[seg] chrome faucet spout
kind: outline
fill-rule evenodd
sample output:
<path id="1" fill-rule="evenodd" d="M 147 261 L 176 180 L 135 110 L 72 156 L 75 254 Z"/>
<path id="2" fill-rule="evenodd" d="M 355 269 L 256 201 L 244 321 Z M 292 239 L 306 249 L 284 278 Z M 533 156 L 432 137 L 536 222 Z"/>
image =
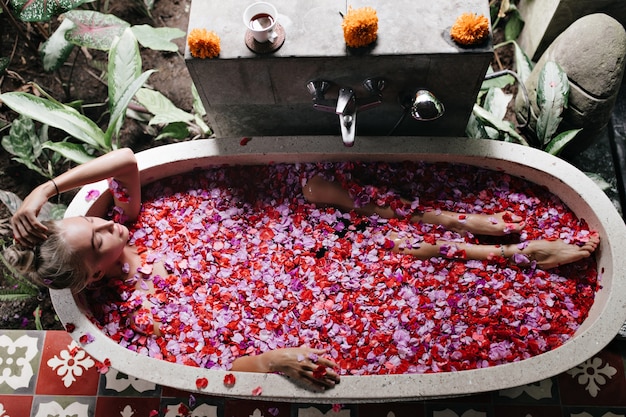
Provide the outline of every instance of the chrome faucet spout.
<path id="1" fill-rule="evenodd" d="M 341 128 L 342 140 L 345 146 L 350 147 L 354 145 L 356 122 L 356 111 L 357 113 L 356 98 L 354 92 L 351 88 L 341 87 L 339 91 L 336 108 L 336 112 L 339 116 L 340 128 Z"/>
<path id="2" fill-rule="evenodd" d="M 340 115 L 353 114 L 356 110 L 356 98 L 354 92 L 351 88 L 346 87 L 342 87 L 339 91 L 335 112 Z"/>
<path id="3" fill-rule="evenodd" d="M 368 97 L 357 98 L 353 89 L 348 87 L 339 87 L 338 96 L 336 100 L 326 99 L 325 94 L 333 84 L 332 82 L 323 80 L 312 80 L 307 83 L 307 88 L 312 97 L 314 109 L 326 112 L 335 112 L 339 117 L 339 121 L 344 145 L 349 147 L 354 145 L 356 126 L 356 117 L 357 111 L 363 111 L 381 104 L 382 102 L 382 92 L 385 82 L 382 78 L 377 77 L 366 79 L 363 83 L 364 88 L 370 93 Z"/>
<path id="4" fill-rule="evenodd" d="M 356 112 L 352 114 L 339 115 L 339 119 L 343 143 L 346 147 L 350 147 L 354 145 L 355 138 L 356 122 Z"/>

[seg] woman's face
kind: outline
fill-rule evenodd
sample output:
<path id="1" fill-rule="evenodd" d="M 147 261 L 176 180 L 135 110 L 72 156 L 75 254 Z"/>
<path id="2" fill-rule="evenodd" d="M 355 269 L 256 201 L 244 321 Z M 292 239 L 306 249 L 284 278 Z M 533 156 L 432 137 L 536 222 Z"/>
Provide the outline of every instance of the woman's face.
<path id="1" fill-rule="evenodd" d="M 70 247 L 77 251 L 86 264 L 90 274 L 87 284 L 101 279 L 120 258 L 129 236 L 129 230 L 124 226 L 109 220 L 105 220 L 98 217 L 73 217 L 62 220 L 63 234 Z"/>

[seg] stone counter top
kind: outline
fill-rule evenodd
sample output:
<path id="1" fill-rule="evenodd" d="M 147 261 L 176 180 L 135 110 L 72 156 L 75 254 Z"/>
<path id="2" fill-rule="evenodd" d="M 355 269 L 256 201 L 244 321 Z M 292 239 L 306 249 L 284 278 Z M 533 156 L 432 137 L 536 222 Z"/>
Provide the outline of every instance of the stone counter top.
<path id="1" fill-rule="evenodd" d="M 393 1 L 369 0 L 338 1 L 333 0 L 300 1 L 288 0 L 271 0 L 278 12 L 278 21 L 283 27 L 286 33 L 284 45 L 272 55 L 264 55 L 274 57 L 338 57 L 347 55 L 341 26 L 343 14 L 347 13 L 348 5 L 355 9 L 368 6 L 376 10 L 379 20 L 378 41 L 368 54 L 374 55 L 402 55 L 439 53 L 484 52 L 492 47 L 490 41 L 481 48 L 462 49 L 449 40 L 449 29 L 460 14 L 471 12 L 489 16 L 488 2 L 484 0 L 458 0 L 442 1 L 420 0 L 397 0 Z M 204 28 L 217 33 L 221 40 L 221 51 L 219 59 L 259 58 L 244 44 L 245 28 L 242 17 L 244 10 L 253 0 L 232 0 L 226 1 L 204 0 L 193 0 L 188 28 Z"/>

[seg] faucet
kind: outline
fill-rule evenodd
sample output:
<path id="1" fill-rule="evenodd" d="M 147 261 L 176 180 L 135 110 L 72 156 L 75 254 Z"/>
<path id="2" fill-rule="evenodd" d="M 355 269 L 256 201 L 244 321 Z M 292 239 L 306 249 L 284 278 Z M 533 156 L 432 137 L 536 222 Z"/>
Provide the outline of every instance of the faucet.
<path id="1" fill-rule="evenodd" d="M 307 89 L 313 97 L 313 106 L 316 110 L 335 113 L 339 116 L 339 120 L 343 142 L 345 146 L 350 147 L 354 145 L 356 126 L 356 115 L 358 110 L 366 110 L 382 103 L 382 90 L 384 87 L 384 79 L 376 77 L 366 79 L 363 83 L 364 88 L 370 93 L 370 97 L 357 98 L 353 89 L 348 87 L 343 87 L 339 88 L 337 100 L 326 99 L 325 94 L 333 84 L 331 82 L 323 80 L 312 80 L 307 83 Z"/>
<path id="2" fill-rule="evenodd" d="M 400 98 L 401 105 L 415 120 L 422 121 L 431 121 L 440 118 L 445 112 L 445 108 L 443 104 L 434 94 L 427 90 L 423 89 L 419 89 L 409 93 L 405 93 Z"/>
<path id="3" fill-rule="evenodd" d="M 342 87 L 339 91 L 335 112 L 339 117 L 342 139 L 345 146 L 349 147 L 353 146 L 355 137 L 356 117 L 356 112 L 357 108 L 356 101 L 356 97 L 354 91 L 350 88 L 346 87 Z"/>

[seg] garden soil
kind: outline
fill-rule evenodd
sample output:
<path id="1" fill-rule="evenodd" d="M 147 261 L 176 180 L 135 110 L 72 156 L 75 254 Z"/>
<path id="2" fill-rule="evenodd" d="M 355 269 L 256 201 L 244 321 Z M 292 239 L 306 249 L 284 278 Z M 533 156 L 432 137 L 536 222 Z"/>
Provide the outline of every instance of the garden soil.
<path id="1" fill-rule="evenodd" d="M 33 83 L 39 86 L 58 101 L 67 102 L 78 100 L 90 105 L 86 113 L 92 120 L 100 121 L 101 127 L 106 128 L 106 111 L 107 89 L 102 72 L 107 57 L 105 52 L 76 48 L 63 68 L 59 72 L 48 73 L 44 71 L 36 48 L 45 38 L 41 33 L 47 33 L 59 23 L 54 21 L 49 25 L 22 24 L 17 27 L 5 12 L 0 17 L 0 57 L 11 57 L 8 71 L 0 77 L 0 92 L 21 91 L 36 93 Z M 178 107 L 189 112 L 192 108 L 191 81 L 185 65 L 183 56 L 185 37 L 173 40 L 179 47 L 179 53 L 164 52 L 142 49 L 141 53 L 143 70 L 156 69 L 156 73 L 150 76 L 148 84 L 165 95 Z M 112 1 L 110 12 L 133 25 L 148 24 L 157 27 L 174 27 L 186 32 L 191 0 L 157 0 L 149 18 L 140 8 L 131 6 L 138 2 Z M 43 288 L 39 296 L 17 301 L 0 301 L 0 329 L 35 329 L 34 313 L 39 306 L 43 329 L 62 329 L 61 324 L 53 310 L 48 291 Z M 24 198 L 33 187 L 45 181 L 43 177 L 12 160 L 12 156 L 0 147 L 0 189 L 10 191 Z M 137 151 L 166 143 L 155 142 L 140 123 L 129 119 L 125 124 L 120 136 L 121 146 L 127 146 Z M 18 116 L 5 106 L 0 106 L 0 128 Z M 7 278 L 8 272 L 4 266 L 0 264 L 0 288 L 11 288 L 13 281 Z M 0 219 L 8 218 L 11 213 L 0 203 Z M 63 139 L 63 133 L 50 130 L 51 139 Z M 68 163 L 54 168 L 57 174 L 69 168 Z M 70 203 L 72 195 L 63 195 L 64 204 Z M 8 134 L 8 128 L 0 131 L 0 137 Z M 3 237 L 3 243 L 8 243 L 11 237 Z"/>

